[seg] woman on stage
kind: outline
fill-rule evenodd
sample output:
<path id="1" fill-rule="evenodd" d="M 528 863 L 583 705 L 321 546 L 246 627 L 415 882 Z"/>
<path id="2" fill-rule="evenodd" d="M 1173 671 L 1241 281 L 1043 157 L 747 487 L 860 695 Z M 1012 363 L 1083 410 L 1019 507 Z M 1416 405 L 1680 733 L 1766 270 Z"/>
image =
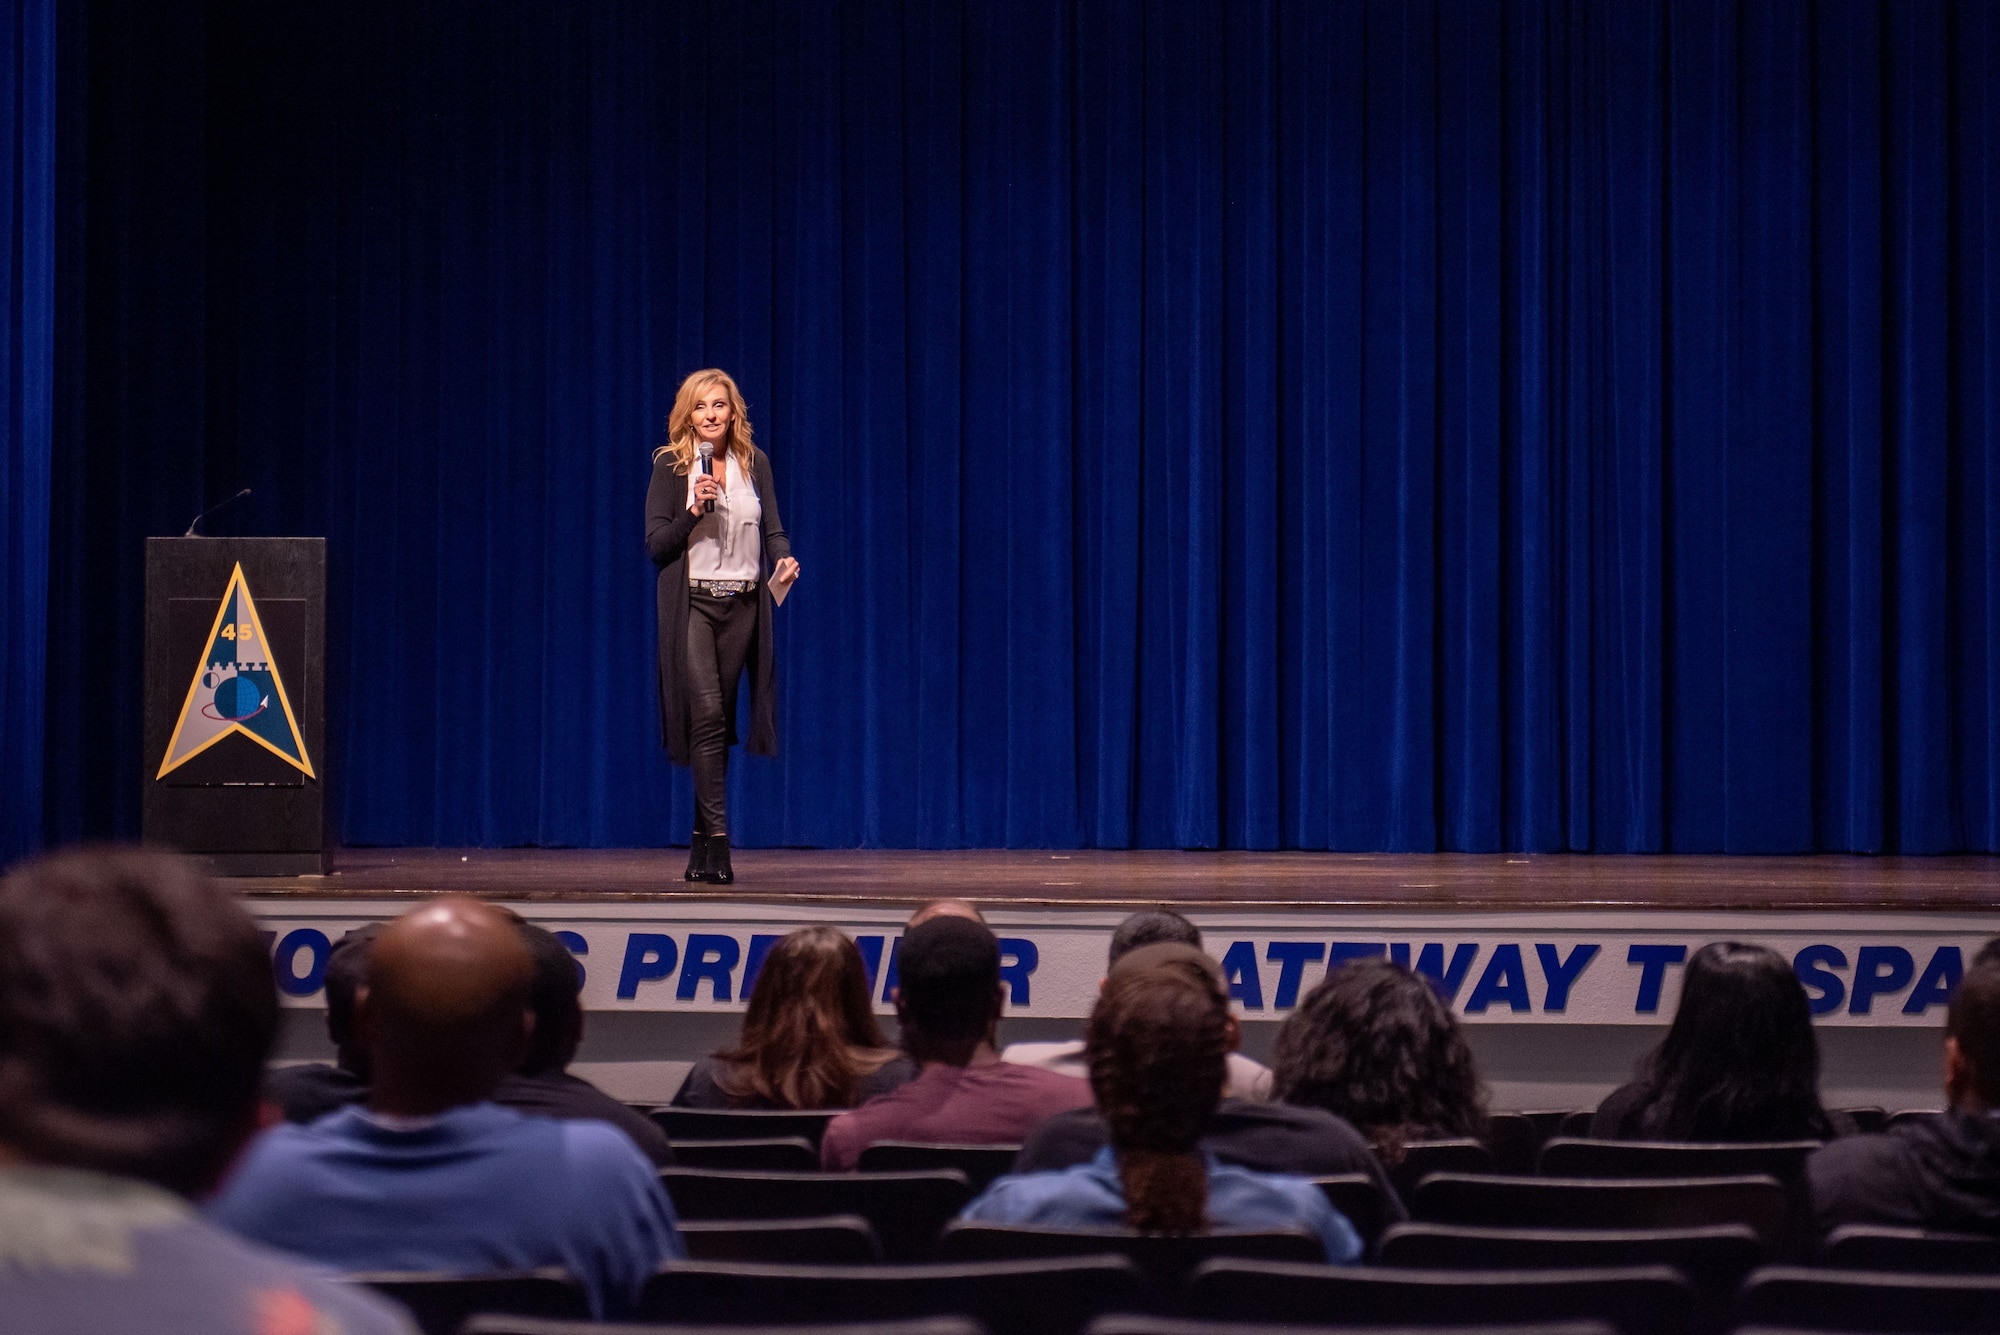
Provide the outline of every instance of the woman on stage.
<path id="1" fill-rule="evenodd" d="M 680 387 L 668 421 L 668 441 L 655 451 L 646 509 L 647 547 L 658 569 L 659 627 L 658 679 L 663 741 L 672 762 L 692 767 L 696 806 L 686 880 L 732 883 L 726 807 L 727 748 L 734 743 L 737 688 L 747 665 L 752 673 L 750 752 L 776 754 L 775 644 L 772 633 L 773 585 L 786 589 L 800 572 L 778 514 L 771 462 L 752 442 L 752 430 L 739 389 L 727 373 L 710 368 L 690 374 Z"/>

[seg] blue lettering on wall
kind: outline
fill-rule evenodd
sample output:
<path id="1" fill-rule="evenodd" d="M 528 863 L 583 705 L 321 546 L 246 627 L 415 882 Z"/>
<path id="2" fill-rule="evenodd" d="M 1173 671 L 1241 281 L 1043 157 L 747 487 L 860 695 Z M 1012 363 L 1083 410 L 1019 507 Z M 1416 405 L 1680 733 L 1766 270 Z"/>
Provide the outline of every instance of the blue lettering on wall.
<path id="1" fill-rule="evenodd" d="M 1816 944 L 1803 947 L 1794 958 L 1794 971 L 1809 994 L 1809 1008 L 1813 1015 L 1824 1015 L 1837 1011 L 1846 995 L 1846 984 L 1832 969 L 1843 969 L 1848 965 L 1845 953 L 1832 945 Z"/>
<path id="2" fill-rule="evenodd" d="M 1893 994 L 1908 986 L 1914 974 L 1914 961 L 1909 951 L 1901 946 L 1862 946 L 1857 953 L 1854 978 L 1851 990 L 1849 1010 L 1851 1014 L 1869 1014 L 1875 997 L 1884 994 Z"/>
<path id="3" fill-rule="evenodd" d="M 1273 941 L 1267 945 L 1266 960 L 1280 964 L 1280 970 L 1273 1003 L 1275 1009 L 1288 1009 L 1296 1006 L 1306 963 L 1319 961 L 1327 953 L 1324 944 L 1319 942 L 1289 942 Z"/>
<path id="4" fill-rule="evenodd" d="M 1224 955 L 1221 964 L 1231 998 L 1242 1003 L 1246 1010 L 1264 1010 L 1263 995 L 1257 960 L 1253 942 L 1246 940 L 1232 942 Z"/>
<path id="5" fill-rule="evenodd" d="M 1454 1003 L 1479 949 L 1475 943 L 1462 943 L 1455 946 L 1449 966 L 1445 964 L 1442 943 L 1428 943 L 1423 946 L 1417 955 L 1414 971 L 1428 979 L 1433 988 L 1448 1005 Z M 1406 942 L 1389 945 L 1390 959 L 1405 967 L 1410 967 L 1410 947 Z"/>
<path id="6" fill-rule="evenodd" d="M 1030 977 L 1038 966 L 1039 960 L 1038 948 L 1031 940 L 1020 938 L 999 938 L 1001 957 L 1000 975 L 1003 983 L 1009 990 L 1009 1005 L 1025 1007 L 1030 1004 Z"/>
<path id="7" fill-rule="evenodd" d="M 669 935 L 654 933 L 630 933 L 628 937 L 616 995 L 621 1000 L 635 998 L 639 983 L 662 980 L 671 976 L 678 960 L 678 947 Z"/>
<path id="8" fill-rule="evenodd" d="M 862 958 L 871 996 L 879 995 L 876 988 L 882 957 L 884 937 L 876 935 L 865 935 L 854 938 L 855 944 Z"/>
<path id="9" fill-rule="evenodd" d="M 1635 1013 L 1652 1014 L 1657 1012 L 1667 966 L 1684 963 L 1687 953 L 1686 945 L 1634 944 L 1628 948 L 1628 964 L 1639 964 L 1642 969 L 1639 986 L 1634 1008 Z"/>
<path id="10" fill-rule="evenodd" d="M 1964 967 L 1960 947 L 1947 945 L 1938 947 L 1903 1006 L 1903 1013 L 1921 1015 L 1931 1006 L 1947 1004 L 1963 976 Z"/>
<path id="11" fill-rule="evenodd" d="M 739 961 L 740 948 L 735 938 L 729 935 L 696 933 L 689 935 L 676 992 L 677 1000 L 696 1000 L 699 983 L 705 979 L 711 983 L 713 1001 L 725 1002 L 731 1001 L 731 976 Z"/>
<path id="12" fill-rule="evenodd" d="M 1494 1001 L 1505 1001 L 1514 1012 L 1532 1011 L 1532 1007 L 1522 954 L 1519 944 L 1504 944 L 1495 947 L 1487 967 L 1464 1008 L 1467 1013 L 1483 1013 Z"/>
<path id="13" fill-rule="evenodd" d="M 1335 941 L 1329 946 L 1327 956 L 1329 972 L 1350 960 L 1364 958 L 1378 958 L 1385 955 L 1388 946 L 1381 943 L 1345 942 Z"/>
<path id="14" fill-rule="evenodd" d="M 588 942 L 581 934 L 567 930 L 560 930 L 551 933 L 573 957 L 585 955 L 589 952 Z M 583 987 L 587 977 L 585 966 L 578 959 L 575 966 L 579 991 Z"/>
<path id="15" fill-rule="evenodd" d="M 747 1002 L 751 996 L 758 976 L 769 952 L 784 937 L 774 934 L 755 934 L 751 938 L 745 957 L 744 972 L 739 996 Z"/>
<path id="16" fill-rule="evenodd" d="M 893 995 L 898 986 L 900 951 L 903 938 L 899 935 L 891 944 L 888 962 L 885 970 L 879 997 L 885 1002 L 894 1000 Z"/>
<path id="17" fill-rule="evenodd" d="M 279 989 L 288 995 L 298 997 L 308 996 L 320 990 L 331 949 L 331 943 L 325 933 L 315 928 L 306 927 L 292 930 L 277 945 L 273 963 L 275 981 Z M 302 976 L 296 971 L 297 955 L 302 950 L 311 952 L 306 972 Z"/>
<path id="18" fill-rule="evenodd" d="M 1602 948 L 1596 944 L 1580 944 L 1574 947 L 1566 961 L 1560 960 L 1555 944 L 1538 943 L 1535 947 L 1547 984 L 1543 1009 L 1545 1013 L 1560 1013 L 1565 1011 L 1570 990 Z"/>

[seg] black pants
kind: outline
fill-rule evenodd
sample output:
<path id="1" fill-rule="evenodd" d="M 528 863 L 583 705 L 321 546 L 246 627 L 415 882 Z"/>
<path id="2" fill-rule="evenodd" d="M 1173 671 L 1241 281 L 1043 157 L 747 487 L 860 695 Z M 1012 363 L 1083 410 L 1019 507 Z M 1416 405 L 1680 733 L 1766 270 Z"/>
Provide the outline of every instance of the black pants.
<path id="1" fill-rule="evenodd" d="M 692 590 L 687 641 L 687 682 L 690 705 L 690 746 L 696 805 L 696 834 L 727 834 L 726 797 L 729 729 L 736 712 L 738 687 L 756 636 L 757 594 L 713 597 Z"/>

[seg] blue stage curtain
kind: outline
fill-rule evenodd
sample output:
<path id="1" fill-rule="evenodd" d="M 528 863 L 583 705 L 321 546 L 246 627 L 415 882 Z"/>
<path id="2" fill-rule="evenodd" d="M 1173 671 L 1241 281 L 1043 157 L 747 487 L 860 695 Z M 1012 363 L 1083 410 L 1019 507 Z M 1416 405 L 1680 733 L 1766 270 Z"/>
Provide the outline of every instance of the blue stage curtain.
<path id="1" fill-rule="evenodd" d="M 0 22 L 0 867 L 42 843 L 43 710 L 47 611 L 55 310 L 56 92 L 55 3 L 51 0 L 17 0 Z"/>
<path id="2" fill-rule="evenodd" d="M 651 572 L 638 541 L 648 460 L 679 377 L 704 364 L 735 372 L 772 460 L 805 580 L 780 614 L 783 756 L 736 766 L 732 832 L 740 844 L 1786 852 L 2000 850 L 2000 20 L 1984 0 L 943 0 L 826 4 L 747 0 L 250 5 L 92 0 L 88 258 L 74 305 L 86 359 L 55 503 L 61 642 L 100 647 L 50 699 L 58 832 L 130 831 L 137 810 L 137 541 L 247 483 L 257 494 L 215 531 L 326 534 L 334 566 L 329 707 L 344 836 L 353 843 L 647 845 L 685 839 L 690 793 L 656 745 Z"/>

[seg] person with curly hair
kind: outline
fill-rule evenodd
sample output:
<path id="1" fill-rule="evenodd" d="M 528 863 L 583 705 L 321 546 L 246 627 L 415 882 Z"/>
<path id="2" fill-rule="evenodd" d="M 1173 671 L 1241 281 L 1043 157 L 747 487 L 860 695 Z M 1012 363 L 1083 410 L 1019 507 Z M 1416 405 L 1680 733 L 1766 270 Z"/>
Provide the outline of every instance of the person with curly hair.
<path id="1" fill-rule="evenodd" d="M 1413 1141 L 1484 1136 L 1487 1127 L 1486 1096 L 1473 1056 L 1448 1005 L 1422 976 L 1385 958 L 1351 960 L 1329 971 L 1280 1028 L 1274 1047 L 1273 1097 L 1287 1103 L 1324 1109 L 1346 1119 L 1367 1137 L 1385 1165 L 1401 1163 L 1406 1145 Z"/>
<path id="2" fill-rule="evenodd" d="M 1687 961 L 1677 1013 L 1663 1041 L 1640 1061 L 1635 1080 L 1615 1091 L 1599 1106 L 1589 1131 L 1594 1138 L 1722 1142 L 1829 1139 L 1852 1131 L 1851 1124 L 1841 1125 L 1823 1108 L 1818 1091 L 1819 1055 L 1806 995 L 1789 960 L 1766 947 L 1719 941 L 1704 946 Z"/>
<path id="3" fill-rule="evenodd" d="M 1110 1131 L 1110 1143 L 1088 1163 L 1058 1171 L 1001 1177 L 960 1215 L 968 1221 L 1072 1227 L 1123 1227 L 1142 1232 L 1188 1234 L 1220 1229 L 1301 1229 L 1319 1236 L 1329 1263 L 1358 1261 L 1363 1245 L 1349 1221 L 1336 1211 L 1308 1178 L 1256 1172 L 1222 1163 L 1200 1147 L 1200 1139 L 1221 1098 L 1233 1035 L 1226 987 L 1212 959 L 1182 943 L 1142 947 L 1126 956 L 1108 979 L 1087 1025 L 1085 1040 L 1091 1086 Z"/>

